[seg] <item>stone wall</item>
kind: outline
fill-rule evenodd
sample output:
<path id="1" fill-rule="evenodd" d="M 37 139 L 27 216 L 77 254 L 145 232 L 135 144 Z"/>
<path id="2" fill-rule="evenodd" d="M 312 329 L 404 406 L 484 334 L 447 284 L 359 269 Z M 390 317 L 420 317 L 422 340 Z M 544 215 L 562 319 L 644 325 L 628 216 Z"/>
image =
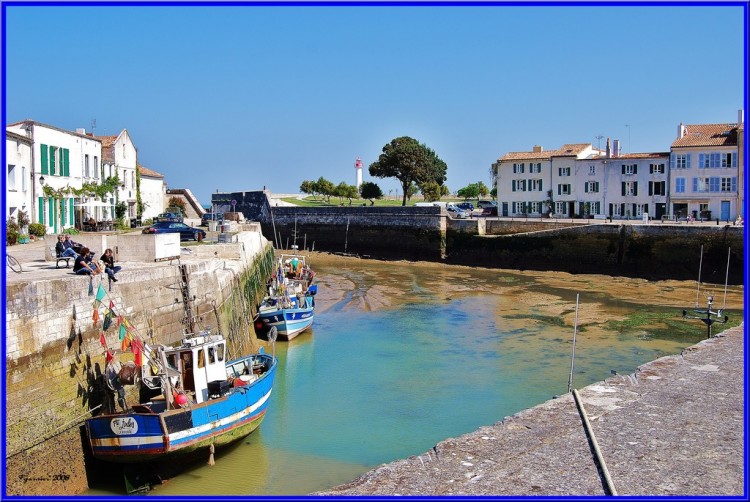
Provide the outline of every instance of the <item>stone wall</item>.
<path id="1" fill-rule="evenodd" d="M 652 225 L 622 225 L 603 224 L 563 228 L 511 235 L 475 236 L 459 232 L 448 232 L 446 263 L 520 270 L 561 271 L 573 273 L 587 273 L 646 278 L 652 280 L 674 279 L 679 280 L 697 280 L 700 266 L 702 282 L 724 284 L 727 271 L 727 257 L 731 248 L 728 279 L 730 284 L 742 284 L 744 267 L 744 233 L 741 227 L 728 226 Z M 701 246 L 703 246 L 703 262 L 701 268 Z"/>
<path id="2" fill-rule="evenodd" d="M 6 482 L 9 495 L 54 495 L 79 493 L 87 488 L 86 468 L 80 426 L 91 410 L 102 402 L 101 379 L 105 361 L 100 337 L 103 332 L 108 347 L 122 360 L 133 360 L 130 352 L 122 353 L 117 329 L 103 330 L 103 317 L 110 300 L 116 313 L 128 319 L 146 342 L 171 343 L 181 338 L 185 328 L 181 265 L 187 270 L 190 297 L 194 295 L 193 310 L 202 326 L 216 328 L 218 312 L 222 330 L 229 340 L 230 355 L 257 348 L 259 343 L 252 328 L 253 310 L 265 288 L 265 279 L 273 264 L 273 248 L 257 233 L 244 232 L 237 235 L 237 243 L 198 246 L 196 256 L 184 255 L 178 264 L 157 263 L 129 264 L 118 275 L 119 282 L 109 287 L 106 280 L 102 283 L 109 294 L 98 309 L 100 321 L 93 323 L 94 296 L 89 295 L 89 277 L 68 274 L 47 279 L 7 284 L 6 293 L 6 426 L 7 440 Z M 97 277 L 91 286 L 97 290 L 100 281 Z"/>

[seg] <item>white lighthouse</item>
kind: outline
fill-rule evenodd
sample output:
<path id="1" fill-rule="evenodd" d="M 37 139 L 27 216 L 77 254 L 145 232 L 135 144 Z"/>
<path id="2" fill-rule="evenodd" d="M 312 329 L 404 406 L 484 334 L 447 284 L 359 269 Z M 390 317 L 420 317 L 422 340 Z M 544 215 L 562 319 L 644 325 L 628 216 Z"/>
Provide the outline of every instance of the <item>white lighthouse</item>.
<path id="1" fill-rule="evenodd" d="M 359 189 L 362 183 L 362 162 L 360 158 L 357 158 L 355 162 L 356 178 L 356 185 L 357 189 Z"/>

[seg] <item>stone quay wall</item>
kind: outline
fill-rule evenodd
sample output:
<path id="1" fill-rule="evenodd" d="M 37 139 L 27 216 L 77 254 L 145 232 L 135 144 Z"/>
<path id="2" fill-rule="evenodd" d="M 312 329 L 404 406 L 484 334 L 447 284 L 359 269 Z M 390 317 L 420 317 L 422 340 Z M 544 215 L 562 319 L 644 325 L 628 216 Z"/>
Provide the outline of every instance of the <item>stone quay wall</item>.
<path id="1" fill-rule="evenodd" d="M 263 234 L 283 249 L 294 244 L 318 251 L 353 254 L 373 258 L 435 261 L 453 264 L 504 269 L 554 271 L 636 277 L 652 280 L 697 280 L 700 266 L 702 282 L 723 284 L 727 275 L 727 256 L 729 260 L 728 283 L 742 285 L 744 274 L 744 230 L 742 226 L 631 221 L 609 222 L 599 219 L 489 218 L 451 219 L 441 207 L 372 207 L 368 206 L 312 207 L 272 207 L 266 192 L 239 192 L 228 194 L 214 194 L 214 205 L 227 211 L 233 207 L 248 219 L 260 222 Z M 221 206 L 221 200 L 235 200 L 235 206 Z"/>
<path id="2" fill-rule="evenodd" d="M 461 232 L 448 231 L 445 263 L 519 270 L 560 271 L 575 273 L 587 273 L 644 278 L 651 280 L 697 280 L 701 268 L 701 282 L 723 284 L 728 277 L 729 284 L 743 284 L 744 268 L 744 231 L 743 227 L 706 225 L 604 224 L 578 225 L 521 233 L 505 232 L 501 235 L 472 235 Z M 524 222 L 507 222 L 515 231 L 523 230 Z M 500 231 L 501 222 L 493 222 L 493 230 Z M 727 262 L 729 258 L 729 268 L 727 277 Z M 529 225 L 539 226 L 535 221 Z"/>
<path id="3" fill-rule="evenodd" d="M 94 325 L 93 318 L 95 296 L 89 295 L 89 278 L 58 270 L 49 264 L 29 273 L 30 279 L 9 281 L 6 287 L 6 484 L 8 495 L 67 495 L 80 493 L 88 488 L 88 479 L 96 463 L 87 458 L 82 423 L 104 399 L 102 389 L 105 360 L 100 338 L 103 332 L 108 348 L 123 362 L 133 358 L 129 351 L 122 352 L 116 323 L 106 331 L 102 329 L 104 315 L 111 300 L 116 313 L 127 319 L 146 343 L 171 343 L 179 340 L 185 331 L 185 305 L 182 299 L 182 287 L 187 284 L 192 301 L 192 313 L 199 318 L 198 326 L 216 329 L 218 313 L 222 331 L 229 340 L 230 355 L 238 356 L 240 351 L 257 349 L 259 343 L 252 328 L 253 310 L 259 298 L 265 291 L 265 280 L 273 265 L 274 248 L 257 232 L 240 232 L 231 244 L 204 244 L 194 247 L 195 254 L 183 254 L 178 262 L 120 262 L 124 269 L 117 274 L 118 282 L 110 285 L 106 279 L 102 283 L 108 294 L 98 309 L 100 320 Z M 97 276 L 92 285 L 95 293 L 101 279 Z"/>

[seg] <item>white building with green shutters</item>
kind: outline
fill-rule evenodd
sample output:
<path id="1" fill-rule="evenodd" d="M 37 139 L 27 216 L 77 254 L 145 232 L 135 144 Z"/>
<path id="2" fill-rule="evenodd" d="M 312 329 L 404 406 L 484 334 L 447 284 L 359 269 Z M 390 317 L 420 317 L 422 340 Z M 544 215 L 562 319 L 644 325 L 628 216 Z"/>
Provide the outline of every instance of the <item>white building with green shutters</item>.
<path id="1" fill-rule="evenodd" d="M 30 178 L 27 193 L 31 221 L 46 224 L 49 233 L 58 233 L 66 228 L 75 227 L 77 213 L 80 217 L 86 215 L 103 220 L 104 210 L 108 208 L 106 202 L 85 196 L 78 198 L 72 193 L 66 193 L 58 199 L 46 195 L 44 186 L 58 193 L 64 192 L 67 187 L 81 189 L 84 182 L 94 182 L 101 183 L 102 177 L 101 161 L 102 155 L 101 141 L 85 134 L 83 130 L 73 132 L 32 120 L 25 120 L 7 126 L 6 130 L 28 138 L 31 143 L 31 157 Z"/>

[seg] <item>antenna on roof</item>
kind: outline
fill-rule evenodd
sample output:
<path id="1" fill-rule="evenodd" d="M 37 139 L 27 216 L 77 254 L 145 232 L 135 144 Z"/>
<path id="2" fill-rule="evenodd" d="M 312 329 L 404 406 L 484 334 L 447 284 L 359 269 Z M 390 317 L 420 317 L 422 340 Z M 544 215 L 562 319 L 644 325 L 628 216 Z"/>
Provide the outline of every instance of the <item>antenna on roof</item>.
<path id="1" fill-rule="evenodd" d="M 91 130 L 92 136 L 94 136 L 96 124 L 96 120 L 94 117 L 91 122 Z"/>
<path id="2" fill-rule="evenodd" d="M 600 146 L 601 140 L 604 136 L 602 135 L 598 135 L 594 137 L 598 140 L 598 145 L 597 149 L 601 152 L 601 144 Z"/>

